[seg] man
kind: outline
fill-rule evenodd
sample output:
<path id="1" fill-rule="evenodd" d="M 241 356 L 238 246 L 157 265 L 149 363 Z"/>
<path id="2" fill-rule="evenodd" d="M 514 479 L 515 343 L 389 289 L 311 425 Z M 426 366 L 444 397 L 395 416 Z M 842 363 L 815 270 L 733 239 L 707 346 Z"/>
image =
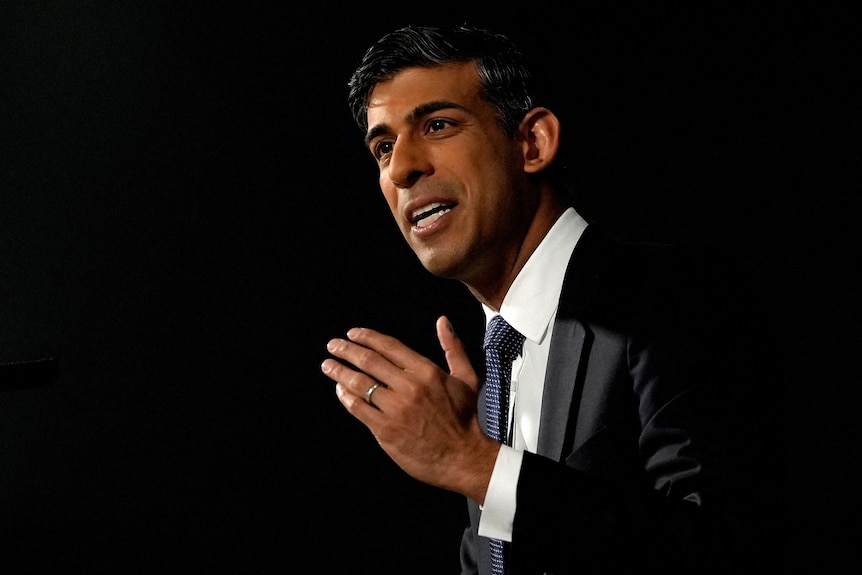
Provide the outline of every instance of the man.
<path id="1" fill-rule="evenodd" d="M 497 405 L 446 317 L 437 321 L 437 334 L 448 364 L 446 371 L 391 336 L 364 327 L 329 341 L 322 371 L 336 383 L 337 396 L 346 409 L 368 427 L 387 454 L 415 479 L 467 496 L 471 520 L 461 544 L 462 573 L 497 573 L 499 541 L 506 574 L 547 573 L 754 572 L 764 567 L 755 520 L 763 520 L 770 494 L 760 464 L 762 370 L 756 366 L 758 332 L 750 326 L 746 299 L 734 299 L 740 279 L 715 266 L 712 255 L 692 249 L 618 241 L 585 220 L 570 204 L 559 171 L 561 124 L 554 112 L 533 102 L 530 75 L 517 48 L 504 36 L 469 28 L 406 27 L 385 36 L 369 48 L 350 81 L 350 106 L 379 168 L 379 185 L 405 239 L 428 272 L 462 282 L 482 305 L 489 323 L 499 315 L 524 337 L 514 360 L 504 360 L 512 373 L 499 430 L 486 404 Z"/>

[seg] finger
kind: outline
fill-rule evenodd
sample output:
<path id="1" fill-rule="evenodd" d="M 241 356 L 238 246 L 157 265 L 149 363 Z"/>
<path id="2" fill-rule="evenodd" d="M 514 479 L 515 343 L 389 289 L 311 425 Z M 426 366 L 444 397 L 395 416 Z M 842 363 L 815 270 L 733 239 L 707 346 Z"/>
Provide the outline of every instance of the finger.
<path id="1" fill-rule="evenodd" d="M 448 367 L 451 375 L 467 383 L 474 391 L 478 392 L 479 383 L 478 378 L 469 359 L 462 341 L 455 331 L 449 320 L 445 315 L 438 318 L 436 325 L 437 334 L 441 347 L 444 352 Z"/>
<path id="2" fill-rule="evenodd" d="M 350 391 L 339 382 L 336 386 L 336 396 L 349 413 L 366 426 L 376 438 L 377 436 L 377 431 L 384 422 L 382 411 L 375 405 L 370 404 L 363 398 L 359 397 Z M 377 390 L 383 389 L 382 386 Z"/>
<path id="3" fill-rule="evenodd" d="M 373 405 L 366 400 L 366 395 L 369 389 L 379 383 L 367 375 L 352 369 L 329 357 L 321 363 L 321 371 L 328 377 L 336 382 L 336 393 L 342 404 L 355 416 L 369 426 L 374 416 L 373 412 L 379 413 L 379 407 L 377 403 L 381 398 L 381 392 L 387 389 L 381 384 L 372 394 Z"/>
<path id="4" fill-rule="evenodd" d="M 342 352 L 350 354 L 353 359 L 341 356 L 379 380 L 391 386 L 393 382 L 397 385 L 398 379 L 406 375 L 411 375 L 419 373 L 427 373 L 428 369 L 438 368 L 431 360 L 410 348 L 397 339 L 368 328 L 353 328 L 346 333 L 351 342 L 358 345 L 354 348 L 349 347 Z"/>
<path id="5" fill-rule="evenodd" d="M 341 375 L 337 381 L 347 384 L 350 390 L 358 395 L 364 394 L 365 390 L 375 382 L 381 382 L 391 387 L 398 387 L 406 376 L 403 370 L 372 349 L 344 339 L 336 338 L 327 342 L 327 350 L 335 357 L 343 360 L 354 368 L 350 374 L 346 367 L 339 372 L 345 374 L 343 380 Z"/>
<path id="6" fill-rule="evenodd" d="M 382 384 L 374 384 L 367 390 L 360 395 L 356 394 L 341 383 L 336 383 L 336 392 L 339 399 L 354 415 L 363 414 L 370 418 L 373 411 L 379 414 L 383 412 L 382 404 L 386 401 L 385 393 L 392 393 Z M 370 426 L 369 420 L 360 418 Z"/>
<path id="7" fill-rule="evenodd" d="M 344 388 L 345 391 L 359 398 L 364 400 L 364 395 L 369 388 L 378 382 L 373 378 L 364 373 L 351 368 L 333 359 L 327 358 L 321 365 L 321 371 L 328 377 Z"/>

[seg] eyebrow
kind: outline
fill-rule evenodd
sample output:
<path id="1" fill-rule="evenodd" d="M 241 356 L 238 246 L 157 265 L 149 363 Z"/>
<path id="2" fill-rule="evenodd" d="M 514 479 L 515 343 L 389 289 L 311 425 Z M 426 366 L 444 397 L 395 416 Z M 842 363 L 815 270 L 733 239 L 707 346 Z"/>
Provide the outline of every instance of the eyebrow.
<path id="1" fill-rule="evenodd" d="M 443 109 L 448 109 L 452 108 L 466 111 L 467 109 L 462 105 L 446 100 L 435 100 L 416 106 L 405 118 L 407 122 L 411 124 L 415 123 L 418 119 Z M 368 146 L 372 140 L 381 135 L 391 131 L 390 125 L 384 124 L 378 124 L 369 129 L 365 137 L 365 145 Z"/>

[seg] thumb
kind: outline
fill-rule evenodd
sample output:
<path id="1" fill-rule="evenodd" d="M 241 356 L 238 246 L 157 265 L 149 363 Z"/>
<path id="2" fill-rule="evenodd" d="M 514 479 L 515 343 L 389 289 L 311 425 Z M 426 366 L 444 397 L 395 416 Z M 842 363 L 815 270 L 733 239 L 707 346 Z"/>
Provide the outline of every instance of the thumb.
<path id="1" fill-rule="evenodd" d="M 452 327 L 451 323 L 446 316 L 440 316 L 436 324 L 437 334 L 441 347 L 444 352 L 450 374 L 466 383 L 474 392 L 478 392 L 479 383 L 477 375 L 470 362 L 463 343 Z"/>

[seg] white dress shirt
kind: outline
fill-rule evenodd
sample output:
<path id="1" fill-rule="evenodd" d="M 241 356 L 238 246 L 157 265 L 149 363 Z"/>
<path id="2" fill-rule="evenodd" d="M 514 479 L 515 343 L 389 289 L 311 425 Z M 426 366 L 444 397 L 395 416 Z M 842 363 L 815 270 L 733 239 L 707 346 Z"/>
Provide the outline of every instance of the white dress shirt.
<path id="1" fill-rule="evenodd" d="M 509 406 L 509 430 L 512 446 L 502 445 L 494 467 L 483 506 L 478 531 L 479 535 L 510 541 L 515 513 L 517 483 L 524 450 L 535 453 L 537 448 L 544 381 L 554 323 L 567 266 L 571 255 L 588 223 L 572 208 L 568 208 L 558 219 L 526 263 L 505 296 L 499 313 L 513 327 L 525 337 L 522 355 L 513 362 Z M 487 324 L 497 313 L 483 304 Z"/>

